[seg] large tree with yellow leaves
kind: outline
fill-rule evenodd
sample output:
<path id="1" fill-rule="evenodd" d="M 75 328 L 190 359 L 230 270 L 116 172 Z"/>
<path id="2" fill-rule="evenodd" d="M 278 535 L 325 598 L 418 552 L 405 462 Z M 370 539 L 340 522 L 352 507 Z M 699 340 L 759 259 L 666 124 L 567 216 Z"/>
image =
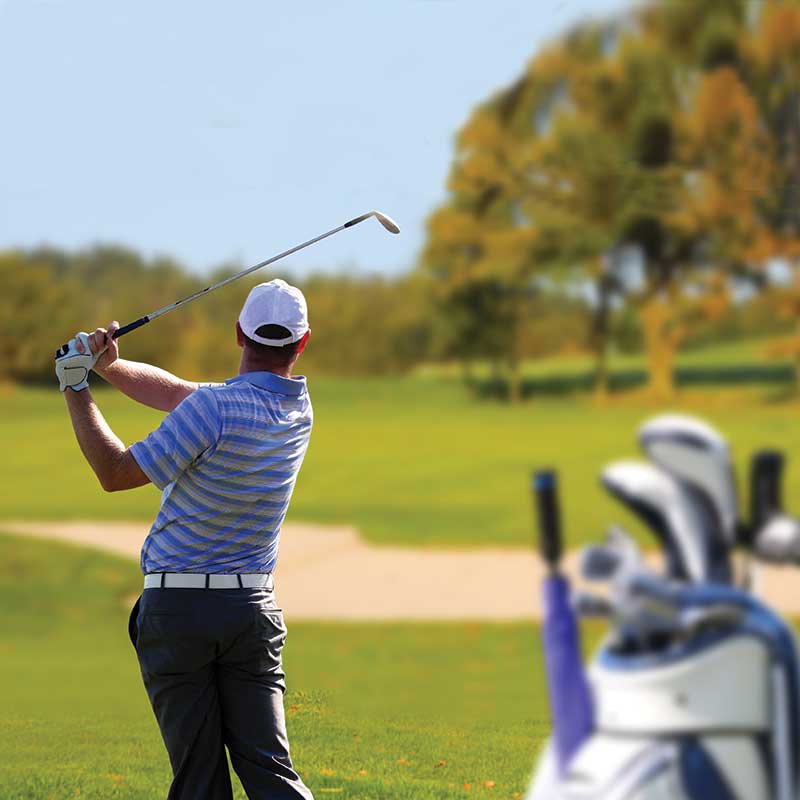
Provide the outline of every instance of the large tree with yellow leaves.
<path id="1" fill-rule="evenodd" d="M 501 287 L 505 305 L 500 333 L 521 324 L 527 299 L 548 281 L 569 282 L 583 288 L 593 287 L 597 310 L 591 335 L 600 368 L 605 354 L 609 297 L 631 304 L 638 310 L 649 364 L 651 393 L 663 399 L 671 394 L 674 354 L 699 321 L 723 312 L 737 283 L 761 283 L 769 260 L 781 256 L 796 262 L 800 237 L 800 3 L 773 0 L 755 4 L 742 0 L 669 0 L 641 6 L 622 19 L 581 27 L 537 55 L 514 84 L 478 106 L 457 137 L 447 202 L 430 216 L 423 266 L 434 278 L 443 304 L 469 317 L 468 297 Z M 514 339 L 495 332 L 482 344 L 515 364 Z M 475 341 L 475 330 L 460 329 Z"/>

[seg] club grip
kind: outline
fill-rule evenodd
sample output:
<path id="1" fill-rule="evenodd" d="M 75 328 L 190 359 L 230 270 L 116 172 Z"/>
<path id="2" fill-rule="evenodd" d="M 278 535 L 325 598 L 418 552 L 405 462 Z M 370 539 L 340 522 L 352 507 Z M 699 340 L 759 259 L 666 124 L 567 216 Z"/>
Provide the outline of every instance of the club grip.
<path id="1" fill-rule="evenodd" d="M 113 336 L 115 340 L 126 334 L 148 323 L 150 320 L 149 316 L 144 316 L 116 330 Z"/>
<path id="2" fill-rule="evenodd" d="M 373 213 L 368 213 L 359 216 L 350 220 L 343 225 L 344 229 L 345 228 L 351 227 L 369 218 Z"/>
<path id="3" fill-rule="evenodd" d="M 784 465 L 784 458 L 781 452 L 774 450 L 762 450 L 752 455 L 750 476 L 751 486 L 751 526 L 754 531 L 761 527 L 772 515 L 782 510 L 781 489 L 781 477 Z"/>
<path id="4" fill-rule="evenodd" d="M 558 567 L 562 554 L 562 541 L 557 489 L 557 474 L 552 470 L 540 470 L 533 473 L 532 488 L 534 493 L 539 527 L 539 543 L 541 555 L 547 564 L 554 570 Z"/>

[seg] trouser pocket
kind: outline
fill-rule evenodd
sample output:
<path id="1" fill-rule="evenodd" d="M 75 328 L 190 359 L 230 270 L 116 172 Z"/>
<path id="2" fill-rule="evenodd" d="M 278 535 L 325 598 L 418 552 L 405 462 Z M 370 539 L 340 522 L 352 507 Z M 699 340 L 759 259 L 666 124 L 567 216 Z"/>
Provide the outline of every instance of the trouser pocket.
<path id="1" fill-rule="evenodd" d="M 283 690 L 285 689 L 284 676 L 282 665 L 282 653 L 286 638 L 287 631 L 281 610 L 270 605 L 261 605 L 256 612 L 256 638 L 257 644 L 256 669 L 262 675 L 271 679 Z"/>
<path id="2" fill-rule="evenodd" d="M 141 599 L 141 594 L 137 599 L 130 613 L 128 623 L 128 629 L 129 637 L 134 648 L 136 649 L 138 638 L 138 617 Z"/>

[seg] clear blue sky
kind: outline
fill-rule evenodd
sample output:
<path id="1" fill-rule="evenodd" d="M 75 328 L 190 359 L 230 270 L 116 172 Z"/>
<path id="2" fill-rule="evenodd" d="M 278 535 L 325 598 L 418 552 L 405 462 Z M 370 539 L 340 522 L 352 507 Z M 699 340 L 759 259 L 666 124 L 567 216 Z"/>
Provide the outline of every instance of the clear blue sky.
<path id="1" fill-rule="evenodd" d="M 151 254 L 170 253 L 199 271 L 229 260 L 251 264 L 375 207 L 394 216 L 404 229 L 400 237 L 389 237 L 376 225 L 361 225 L 296 256 L 287 265 L 299 271 L 359 265 L 362 269 L 394 271 L 411 267 L 422 243 L 425 217 L 442 199 L 452 151 L 452 137 L 475 103 L 514 78 L 540 44 L 587 15 L 602 16 L 630 5 L 624 0 L 372 0 L 304 3 L 249 0 L 0 0 L 0 99 L 3 111 L 0 155 L 0 248 L 46 242 L 74 249 L 98 241 L 124 243 Z"/>

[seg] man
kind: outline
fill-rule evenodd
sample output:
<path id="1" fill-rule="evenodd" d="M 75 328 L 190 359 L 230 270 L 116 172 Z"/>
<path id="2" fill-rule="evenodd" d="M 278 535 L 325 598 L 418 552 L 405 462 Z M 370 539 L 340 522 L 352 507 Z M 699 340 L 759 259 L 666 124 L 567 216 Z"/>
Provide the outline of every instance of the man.
<path id="1" fill-rule="evenodd" d="M 297 288 L 275 279 L 252 289 L 236 323 L 236 340 L 242 351 L 238 377 L 216 385 L 191 383 L 155 367 L 120 359 L 113 335 L 119 323 L 78 336 L 56 355 L 56 370 L 80 448 L 106 492 L 130 489 L 151 482 L 163 491 L 160 510 L 140 553 L 145 588 L 131 615 L 130 630 L 144 682 L 170 758 L 174 777 L 168 800 L 229 800 L 232 796 L 225 746 L 250 800 L 313 798 L 291 764 L 283 707 L 284 678 L 281 656 L 287 630 L 274 596 L 272 573 L 276 563 L 280 530 L 309 439 L 313 415 L 304 376 L 292 377 L 292 369 L 310 337 L 305 298 Z M 128 396 L 148 406 L 170 412 L 157 430 L 127 449 L 105 422 L 88 389 L 87 374 L 91 368 Z"/>

